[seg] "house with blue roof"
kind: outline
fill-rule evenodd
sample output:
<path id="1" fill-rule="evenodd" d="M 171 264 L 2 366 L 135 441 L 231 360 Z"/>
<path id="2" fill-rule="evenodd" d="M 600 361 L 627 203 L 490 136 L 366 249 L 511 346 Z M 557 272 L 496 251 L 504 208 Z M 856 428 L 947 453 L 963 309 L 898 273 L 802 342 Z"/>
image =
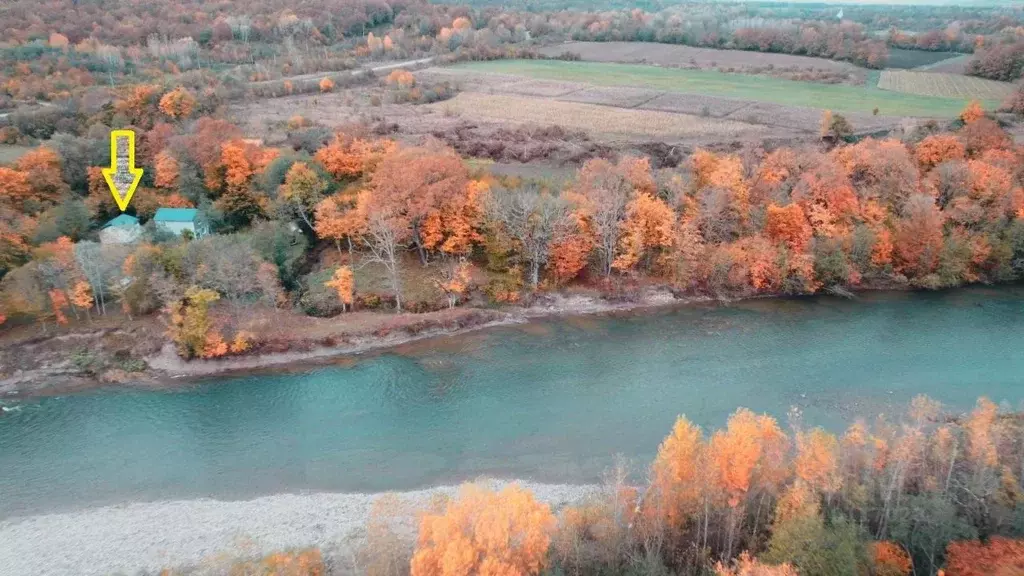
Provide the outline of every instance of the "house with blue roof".
<path id="1" fill-rule="evenodd" d="M 104 224 L 99 233 L 100 243 L 109 244 L 127 244 L 138 240 L 142 234 L 142 228 L 137 218 L 127 214 L 121 214 Z"/>
<path id="2" fill-rule="evenodd" d="M 200 238 L 209 233 L 209 227 L 199 210 L 192 208 L 166 208 L 162 207 L 157 210 L 153 219 L 157 228 L 180 237 L 185 230 L 189 231 L 194 238 Z"/>

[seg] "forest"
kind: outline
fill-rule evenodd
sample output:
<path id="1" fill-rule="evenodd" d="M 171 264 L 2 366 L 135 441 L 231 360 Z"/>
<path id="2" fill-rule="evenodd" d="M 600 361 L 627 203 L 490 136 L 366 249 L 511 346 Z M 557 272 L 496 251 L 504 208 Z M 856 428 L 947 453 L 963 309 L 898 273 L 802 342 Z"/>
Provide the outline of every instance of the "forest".
<path id="1" fill-rule="evenodd" d="M 598 574 L 756 576 L 901 576 L 918 575 L 975 576 L 1018 573 L 1024 566 L 1024 520 L 1018 476 L 1022 466 L 1021 421 L 983 397 L 965 417 L 950 419 L 936 401 L 920 395 L 897 420 L 856 421 L 841 436 L 803 423 L 801 413 L 792 410 L 786 423 L 740 408 L 730 416 L 724 428 L 705 431 L 680 415 L 649 467 L 643 487 L 629 482 L 629 463 L 621 462 L 609 472 L 602 489 L 584 502 L 554 510 L 514 483 L 498 491 L 484 485 L 465 484 L 454 498 L 437 500 L 426 510 L 414 510 L 397 495 L 385 495 L 377 501 L 367 525 L 367 542 L 352 561 L 355 570 L 372 575 L 452 576 L 467 574 Z M 280 553 L 234 566 L 238 573 L 325 574 L 330 568 L 317 548 Z M 403 525 L 410 522 L 416 526 L 415 542 L 404 536 Z"/>
<path id="2" fill-rule="evenodd" d="M 259 353 L 265 343 L 259 329 L 245 321 L 256 311 L 329 317 L 355 310 L 427 311 L 466 305 L 529 304 L 538 294 L 577 287 L 596 289 L 609 299 L 629 301 L 650 286 L 667 287 L 677 294 L 728 298 L 881 288 L 941 289 L 968 283 L 1014 281 L 1024 272 L 1024 152 L 1004 129 L 1008 121 L 972 102 L 954 122 L 928 122 L 902 138 L 856 137 L 844 116 L 824 111 L 819 139 L 797 145 L 694 148 L 671 162 L 605 150 L 581 159 L 570 182 L 492 174 L 434 138 L 410 142 L 378 119 L 331 127 L 294 114 L 282 128 L 285 140 L 270 144 L 229 120 L 228 105 L 306 92 L 325 96 L 352 84 L 382 85 L 395 102 L 430 102 L 452 96 L 453 86 L 421 84 L 410 71 L 354 75 L 359 63 L 431 56 L 445 61 L 538 56 L 531 46 L 540 39 L 650 40 L 804 54 L 881 66 L 890 42 L 869 34 L 863 23 L 811 20 L 767 18 L 776 7 L 680 5 L 657 12 L 521 12 L 417 3 L 314 2 L 295 10 L 285 2 L 261 3 L 240 16 L 225 5 L 148 2 L 145 8 L 83 0 L 64 11 L 64 3 L 12 3 L 0 13 L 4 37 L 0 99 L 14 109 L 0 118 L 0 141 L 25 151 L 0 169 L 0 304 L 7 327 L 38 324 L 41 329 L 103 317 L 160 317 L 183 359 Z M 109 130 L 126 128 L 136 131 L 144 179 L 129 209 L 146 231 L 138 244 L 97 243 L 100 230 L 119 214 L 100 172 L 109 162 Z M 1010 27 L 1013 10 L 978 10 L 942 33 L 957 46 L 972 37 L 978 74 L 1007 77 L 1020 75 L 1020 27 Z M 213 234 L 200 238 L 170 236 L 152 222 L 160 208 L 197 208 Z M 1018 91 L 1004 109 L 1024 112 L 1024 92 Z M 679 10 L 706 11 L 707 19 L 683 20 Z"/>
<path id="3" fill-rule="evenodd" d="M 325 146 L 273 149 L 246 138 L 227 121 L 204 117 L 189 121 L 199 108 L 187 88 L 165 92 L 146 86 L 134 88 L 106 114 L 121 115 L 141 132 L 139 157 L 148 174 L 133 203 L 134 213 L 145 223 L 159 206 L 200 207 L 218 233 L 199 239 L 171 236 L 149 223 L 140 244 L 103 244 L 93 240 L 96 226 L 119 214 L 94 158 L 108 146 L 105 128 L 84 136 L 59 135 L 0 170 L 4 214 L 2 291 L 5 317 L 45 325 L 92 314 L 167 315 L 170 336 L 185 359 L 259 351 L 259 339 L 243 323 L 253 308 L 284 309 L 323 317 L 358 309 L 431 310 L 481 298 L 494 303 L 515 303 L 538 292 L 580 283 L 597 286 L 613 297 L 630 299 L 644 285 L 664 284 L 681 293 L 735 297 L 898 286 L 935 289 L 970 283 L 1013 281 L 1024 273 L 1024 169 L 1021 149 L 975 104 L 947 130 L 927 127 L 914 143 L 870 138 L 826 150 L 781 148 L 742 155 L 698 150 L 677 168 L 653 169 L 646 158 L 591 159 L 562 190 L 542 182 L 495 176 L 468 166 L 449 148 L 435 141 L 413 146 L 366 134 L 335 133 Z M 413 269 L 426 273 L 438 296 L 410 300 L 405 280 Z M 825 140 L 847 130 L 843 116 L 826 113 L 821 121 Z M 367 265 L 379 270 L 384 289 L 364 290 L 356 280 Z"/>

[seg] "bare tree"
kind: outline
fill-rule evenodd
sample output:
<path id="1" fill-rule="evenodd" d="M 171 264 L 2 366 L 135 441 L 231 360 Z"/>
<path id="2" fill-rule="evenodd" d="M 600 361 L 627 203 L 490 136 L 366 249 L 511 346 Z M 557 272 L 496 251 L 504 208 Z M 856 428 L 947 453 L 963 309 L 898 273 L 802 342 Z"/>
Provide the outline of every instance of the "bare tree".
<path id="1" fill-rule="evenodd" d="M 122 277 L 121 268 L 129 249 L 122 245 L 112 246 L 90 241 L 81 241 L 74 246 L 75 258 L 86 280 L 89 284 L 101 315 L 106 313 L 106 305 L 111 287 Z"/>
<path id="2" fill-rule="evenodd" d="M 380 205 L 379 209 L 369 211 L 367 220 L 362 239 L 369 252 L 364 258 L 364 263 L 378 263 L 384 266 L 387 272 L 390 285 L 395 296 L 396 310 L 399 314 L 402 310 L 402 288 L 398 258 L 403 240 L 407 238 L 410 230 L 410 226 L 407 219 Z"/>
<path id="3" fill-rule="evenodd" d="M 487 203 L 487 210 L 490 218 L 501 225 L 505 232 L 519 244 L 520 257 L 528 267 L 531 284 L 535 289 L 538 285 L 540 268 L 549 261 L 551 246 L 567 238 L 576 230 L 576 224 L 573 214 L 574 208 L 571 202 L 562 197 L 554 196 L 531 187 L 512 190 L 496 190 L 490 196 Z"/>
<path id="4" fill-rule="evenodd" d="M 102 45 L 97 48 L 97 55 L 106 65 L 108 73 L 108 79 L 111 86 L 114 86 L 114 70 L 120 71 L 124 64 L 124 61 L 121 55 L 120 49 L 116 47 L 107 45 Z"/>

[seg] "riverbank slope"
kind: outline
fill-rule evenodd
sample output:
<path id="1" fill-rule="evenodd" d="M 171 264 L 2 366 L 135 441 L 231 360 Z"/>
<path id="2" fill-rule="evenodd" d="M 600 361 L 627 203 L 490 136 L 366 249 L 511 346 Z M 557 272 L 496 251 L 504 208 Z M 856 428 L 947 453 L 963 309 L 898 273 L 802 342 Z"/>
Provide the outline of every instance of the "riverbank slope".
<path id="1" fill-rule="evenodd" d="M 651 289 L 628 301 L 610 301 L 596 293 L 546 294 L 537 298 L 527 307 L 478 308 L 466 307 L 418 314 L 406 313 L 357 312 L 334 318 L 313 318 L 282 310 L 253 309 L 251 322 L 266 327 L 257 346 L 247 354 L 211 360 L 182 360 L 163 334 L 166 329 L 158 316 L 136 319 L 106 317 L 68 327 L 49 326 L 49 332 L 34 326 L 22 326 L 4 335 L 0 342 L 0 398 L 23 398 L 70 393 L 106 386 L 126 386 L 138 388 L 167 388 L 217 374 L 235 373 L 290 365 L 329 362 L 332 357 L 378 352 L 417 340 L 448 336 L 489 327 L 528 322 L 532 319 L 554 316 L 596 314 L 706 301 L 700 297 L 678 298 L 667 290 Z"/>

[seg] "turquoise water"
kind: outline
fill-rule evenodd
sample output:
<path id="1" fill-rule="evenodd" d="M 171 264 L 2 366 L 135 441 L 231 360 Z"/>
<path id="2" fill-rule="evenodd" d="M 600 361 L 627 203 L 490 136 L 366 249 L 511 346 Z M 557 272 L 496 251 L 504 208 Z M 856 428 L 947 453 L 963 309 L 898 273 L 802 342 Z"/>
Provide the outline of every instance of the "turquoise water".
<path id="1" fill-rule="evenodd" d="M 980 394 L 1017 407 L 1024 387 L 1024 288 L 964 290 L 937 294 L 869 294 L 856 301 L 827 298 L 752 301 L 726 306 L 694 306 L 627 316 L 555 320 L 483 331 L 415 344 L 392 352 L 303 371 L 221 379 L 173 391 L 103 391 L 29 401 L 0 418 L 0 518 L 124 501 L 203 497 L 242 498 L 280 492 L 408 489 L 490 475 L 553 482 L 597 481 L 618 452 L 644 467 L 680 412 L 704 426 L 720 426 L 737 406 L 768 412 L 784 420 L 791 405 L 802 409 L 804 421 L 839 430 L 856 416 L 875 417 L 924 392 L 960 411 L 969 407 Z"/>

